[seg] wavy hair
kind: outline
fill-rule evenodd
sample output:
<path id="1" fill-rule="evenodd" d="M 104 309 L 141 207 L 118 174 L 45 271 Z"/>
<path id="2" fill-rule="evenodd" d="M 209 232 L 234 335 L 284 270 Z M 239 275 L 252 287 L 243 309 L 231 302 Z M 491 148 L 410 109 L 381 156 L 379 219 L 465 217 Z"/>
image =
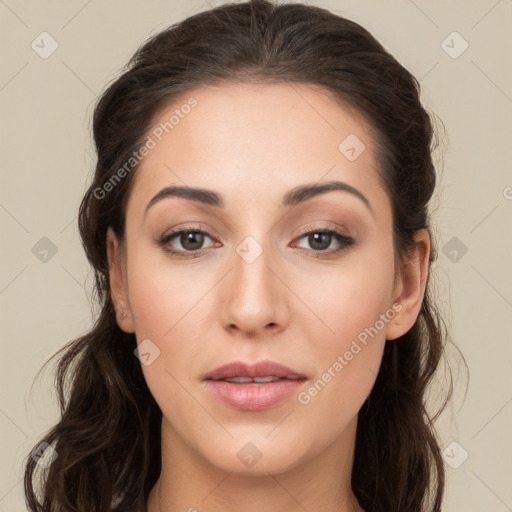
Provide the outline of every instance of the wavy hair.
<path id="1" fill-rule="evenodd" d="M 392 202 L 395 259 L 399 268 L 410 254 L 416 230 L 425 229 L 432 235 L 429 206 L 436 185 L 436 171 L 431 154 L 438 144 L 432 118 L 420 102 L 420 83 L 362 26 L 322 8 L 296 3 L 276 5 L 266 0 L 254 0 L 242 3 L 233 3 L 193 15 L 152 36 L 137 51 L 118 77 L 109 84 L 94 107 L 93 130 L 97 161 L 94 177 L 79 207 L 79 230 L 84 250 L 94 271 L 95 297 L 100 310 L 91 331 L 65 345 L 45 363 L 60 355 L 54 379 L 61 413 L 59 422 L 40 440 L 53 447 L 59 456 L 40 474 L 35 456 L 26 456 L 24 484 L 26 503 L 31 512 L 97 512 L 142 510 L 161 470 L 160 429 L 162 414 L 149 389 L 134 351 L 137 345 L 135 335 L 122 332 L 117 323 L 111 296 L 106 246 L 107 227 L 112 227 L 120 240 L 124 236 L 126 206 L 138 165 L 103 198 L 97 193 L 143 144 L 160 110 L 180 99 L 194 88 L 223 83 L 306 83 L 321 87 L 366 122 L 371 130 L 380 179 Z M 431 264 L 421 310 L 413 327 L 399 339 L 386 341 L 382 363 L 374 386 L 359 412 L 352 478 L 352 489 L 365 512 L 440 512 L 445 483 L 444 465 L 434 423 L 454 391 L 451 370 L 447 394 L 436 415 L 427 411 L 426 392 L 445 352 L 447 327 L 432 295 Z M 431 243 L 430 264 L 436 260 L 436 247 Z"/>

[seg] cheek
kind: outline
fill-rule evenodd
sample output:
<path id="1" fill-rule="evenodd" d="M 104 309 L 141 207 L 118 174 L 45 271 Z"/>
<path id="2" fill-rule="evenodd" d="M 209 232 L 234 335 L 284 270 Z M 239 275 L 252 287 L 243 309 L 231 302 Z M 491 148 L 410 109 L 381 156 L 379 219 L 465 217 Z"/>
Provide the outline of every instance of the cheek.
<path id="1" fill-rule="evenodd" d="M 194 279 L 194 270 L 190 267 L 172 265 L 167 261 L 165 253 L 162 257 L 154 249 L 146 251 L 133 247 L 128 264 L 128 283 L 130 306 L 134 314 L 136 336 L 139 344 L 148 338 L 157 348 L 158 356 L 151 365 L 143 365 L 142 368 L 149 386 L 158 402 L 159 390 L 167 390 L 172 387 L 178 386 L 194 367 L 193 363 L 200 351 L 200 341 L 204 342 L 204 329 L 201 325 L 205 317 L 203 309 L 207 301 L 204 295 L 212 286 L 202 280 Z"/>
<path id="2" fill-rule="evenodd" d="M 146 249 L 134 247 L 128 265 L 128 276 L 130 305 L 134 313 L 137 335 L 164 340 L 171 338 L 173 333 L 180 327 L 181 319 L 187 320 L 186 316 L 194 313 L 194 309 L 211 286 L 203 278 L 198 279 L 197 271 L 192 266 L 178 265 L 170 260 L 169 256 L 159 249 L 150 248 Z"/>
<path id="3" fill-rule="evenodd" d="M 362 251 L 338 267 L 332 267 L 327 273 L 324 268 L 316 272 L 308 272 L 298 277 L 294 285 L 294 290 L 306 306 L 304 317 L 299 323 L 306 320 L 304 327 L 310 331 L 309 338 L 314 341 L 316 347 L 331 355 L 333 350 L 339 351 L 347 349 L 351 341 L 355 339 L 368 328 L 372 327 L 389 308 L 394 278 L 394 263 L 391 251 L 377 254 L 370 251 Z M 379 322 L 378 326 L 385 337 L 385 331 Z"/>
<path id="4" fill-rule="evenodd" d="M 165 416 L 172 425 L 181 425 L 184 418 L 204 418 L 204 411 L 188 392 L 190 380 L 195 376 L 196 365 L 204 348 L 206 327 L 206 315 L 204 309 L 208 301 L 204 294 L 211 286 L 199 283 L 190 276 L 175 268 L 171 270 L 170 265 L 148 265 L 147 261 L 137 268 L 137 263 L 134 257 L 129 283 L 130 287 L 130 302 L 135 318 L 135 327 L 138 344 L 148 338 L 158 348 L 159 354 L 150 365 L 142 365 L 142 371 L 151 393 Z"/>
<path id="5" fill-rule="evenodd" d="M 347 426 L 357 414 L 370 393 L 375 382 L 385 342 L 381 337 L 376 336 L 366 346 L 356 339 L 345 345 L 342 350 L 332 354 L 328 364 L 324 366 L 323 373 L 319 374 L 297 397 L 304 417 L 308 423 L 313 422 L 313 425 L 321 423 L 321 432 L 324 439 L 335 439 Z M 312 426 L 313 431 L 318 427 Z"/>
<path id="6" fill-rule="evenodd" d="M 386 340 L 386 326 L 396 314 L 390 303 L 394 274 L 392 254 L 387 258 L 381 252 L 380 257 L 361 255 L 356 264 L 337 269 L 327 277 L 311 276 L 301 278 L 300 295 L 316 314 L 314 321 L 308 313 L 308 321 L 303 323 L 310 345 L 307 349 L 315 355 L 321 369 L 311 384 L 298 399 L 303 404 L 315 411 L 314 416 L 325 416 L 326 411 L 333 411 L 333 417 L 327 422 L 332 425 L 346 420 L 356 414 L 371 390 L 378 372 Z M 342 415 L 336 418 L 336 410 Z"/>

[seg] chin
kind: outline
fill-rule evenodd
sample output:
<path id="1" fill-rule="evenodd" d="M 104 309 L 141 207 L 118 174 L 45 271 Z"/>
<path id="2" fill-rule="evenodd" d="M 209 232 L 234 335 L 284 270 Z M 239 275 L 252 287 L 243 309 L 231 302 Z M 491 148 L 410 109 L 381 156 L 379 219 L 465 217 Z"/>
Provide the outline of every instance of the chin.
<path id="1" fill-rule="evenodd" d="M 246 476 L 266 476 L 270 473 L 274 474 L 286 472 L 293 469 L 304 459 L 306 454 L 297 452 L 297 446 L 301 446 L 303 450 L 307 448 L 306 443 L 300 443 L 288 436 L 288 442 L 283 443 L 281 439 L 271 439 L 267 437 L 270 430 L 265 428 L 260 435 L 252 435 L 236 436 L 225 443 L 217 442 L 213 453 L 210 447 L 203 455 L 211 464 L 224 471 Z"/>

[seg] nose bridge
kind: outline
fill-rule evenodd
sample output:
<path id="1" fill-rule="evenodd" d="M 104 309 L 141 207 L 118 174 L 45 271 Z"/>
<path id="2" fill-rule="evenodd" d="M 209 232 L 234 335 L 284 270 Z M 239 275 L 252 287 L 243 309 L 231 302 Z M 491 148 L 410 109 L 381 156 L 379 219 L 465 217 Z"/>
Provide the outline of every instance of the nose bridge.
<path id="1" fill-rule="evenodd" d="M 248 235 L 235 248 L 232 259 L 233 269 L 224 289 L 225 296 L 223 297 L 224 309 L 224 321 L 226 326 L 233 325 L 244 331 L 257 331 L 264 328 L 268 325 L 282 324 L 285 320 L 284 312 L 286 308 L 284 303 L 283 290 L 278 289 L 283 286 L 274 274 L 275 260 L 272 256 L 272 244 L 269 238 L 261 235 L 259 241 L 254 236 Z"/>

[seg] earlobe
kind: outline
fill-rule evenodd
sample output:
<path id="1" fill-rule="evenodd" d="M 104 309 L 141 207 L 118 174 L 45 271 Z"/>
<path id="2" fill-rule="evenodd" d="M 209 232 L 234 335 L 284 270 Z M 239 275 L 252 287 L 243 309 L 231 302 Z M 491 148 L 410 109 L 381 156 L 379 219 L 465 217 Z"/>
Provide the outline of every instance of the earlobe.
<path id="1" fill-rule="evenodd" d="M 122 330 L 128 333 L 134 333 L 134 324 L 131 310 L 128 298 L 125 273 L 123 266 L 123 255 L 121 246 L 117 237 L 113 230 L 109 227 L 107 231 L 106 244 L 109 269 L 109 278 L 111 294 L 111 298 L 116 312 L 117 323 Z"/>
<path id="2" fill-rule="evenodd" d="M 400 286 L 399 289 L 399 294 L 395 301 L 400 304 L 401 308 L 393 319 L 388 323 L 386 331 L 386 339 L 391 340 L 395 339 L 401 336 L 411 329 L 418 317 L 424 297 L 429 269 L 430 249 L 430 238 L 427 230 L 423 229 L 416 232 L 415 237 L 415 248 L 413 253 L 409 259 L 404 262 L 401 274 L 398 277 Z"/>

